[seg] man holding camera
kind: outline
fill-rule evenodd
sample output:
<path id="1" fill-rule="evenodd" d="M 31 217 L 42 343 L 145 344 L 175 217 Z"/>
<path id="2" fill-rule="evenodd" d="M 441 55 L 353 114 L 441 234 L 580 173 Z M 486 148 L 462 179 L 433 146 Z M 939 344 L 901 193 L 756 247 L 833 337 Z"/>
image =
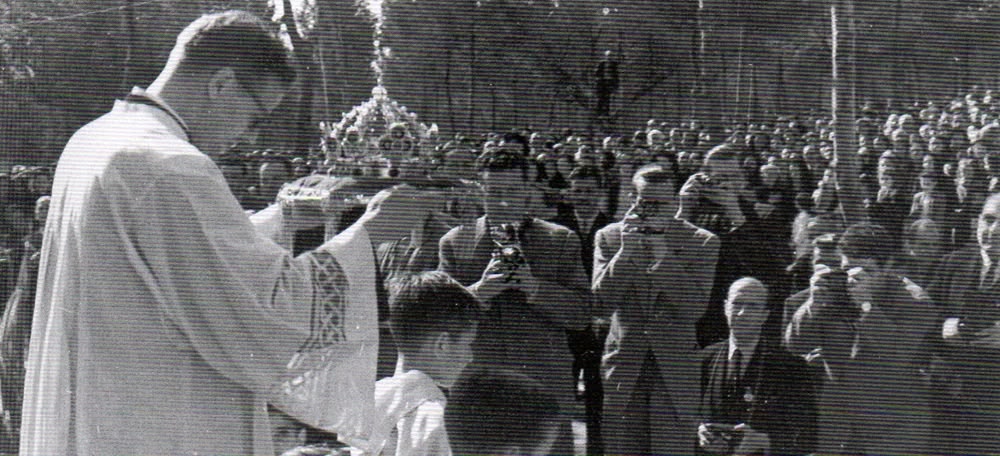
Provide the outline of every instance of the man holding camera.
<path id="1" fill-rule="evenodd" d="M 579 238 L 570 229 L 532 216 L 533 199 L 538 196 L 529 179 L 528 144 L 524 136 L 509 134 L 479 158 L 486 214 L 470 225 L 458 225 L 441 238 L 439 245 L 440 270 L 445 271 L 472 290 L 488 307 L 479 326 L 477 340 L 473 348 L 475 364 L 514 366 L 534 378 L 559 399 L 563 410 L 571 410 L 575 395 L 574 360 L 567 341 L 567 330 L 583 330 L 590 321 L 590 293 L 580 258 Z M 565 416 L 554 454 L 572 454 L 572 438 L 569 415 Z"/>
<path id="2" fill-rule="evenodd" d="M 758 279 L 742 278 L 731 284 L 725 305 L 725 312 L 730 328 L 729 339 L 706 348 L 702 369 L 700 421 L 698 428 L 698 455 L 749 455 L 753 454 L 800 455 L 811 454 L 815 446 L 816 421 L 814 377 L 803 359 L 787 352 L 772 341 L 761 340 L 761 331 L 768 314 L 768 291 Z"/>
<path id="3" fill-rule="evenodd" d="M 623 221 L 609 225 L 597 233 L 595 241 L 593 288 L 600 308 L 594 315 L 610 317 L 611 325 L 605 347 L 604 410 L 602 432 L 608 454 L 690 454 L 695 445 L 692 430 L 696 429 L 699 391 L 700 361 L 695 324 L 706 308 L 714 276 L 719 246 L 718 237 L 676 217 L 681 206 L 676 192 L 678 180 L 675 160 L 670 167 L 655 163 L 641 168 L 634 175 L 635 200 Z"/>
<path id="4" fill-rule="evenodd" d="M 743 143 L 727 143 L 715 147 L 707 153 L 700 172 L 692 175 L 680 190 L 683 208 L 679 217 L 717 235 L 720 243 L 717 268 L 707 307 L 702 318 L 698 323 L 698 342 L 703 347 L 729 337 L 723 309 L 729 284 L 742 277 L 756 277 L 763 281 L 771 292 L 770 317 L 764 328 L 764 338 L 780 338 L 781 299 L 792 290 L 784 268 L 793 261 L 790 246 L 790 227 L 795 214 L 787 204 L 769 211 L 760 207 L 752 190 L 743 161 L 751 156 Z"/>
<path id="5" fill-rule="evenodd" d="M 936 320 L 936 309 L 922 288 L 887 266 L 890 253 L 884 248 L 886 232 L 876 225 L 861 223 L 848 228 L 837 243 L 842 263 L 838 266 L 818 265 L 811 281 L 811 294 L 795 312 L 785 334 L 785 343 L 790 352 L 803 356 L 823 371 L 823 379 L 819 401 L 819 440 L 817 454 L 928 454 L 929 415 L 929 379 L 926 372 L 930 352 L 926 342 Z"/>

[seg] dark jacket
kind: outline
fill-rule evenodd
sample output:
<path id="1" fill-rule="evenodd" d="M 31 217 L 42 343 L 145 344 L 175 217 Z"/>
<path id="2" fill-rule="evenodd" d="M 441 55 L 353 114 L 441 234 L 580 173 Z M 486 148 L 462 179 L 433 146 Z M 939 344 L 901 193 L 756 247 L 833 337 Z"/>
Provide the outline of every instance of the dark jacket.
<path id="1" fill-rule="evenodd" d="M 815 450 L 817 435 L 816 378 L 812 370 L 801 357 L 794 356 L 780 348 L 773 348 L 762 341 L 747 365 L 742 375 L 735 383 L 727 379 L 728 350 L 729 346 L 727 340 L 712 345 L 704 350 L 704 357 L 701 370 L 701 405 L 700 414 L 702 423 L 735 424 L 744 423 L 759 432 L 766 433 L 771 441 L 770 455 L 805 455 Z"/>

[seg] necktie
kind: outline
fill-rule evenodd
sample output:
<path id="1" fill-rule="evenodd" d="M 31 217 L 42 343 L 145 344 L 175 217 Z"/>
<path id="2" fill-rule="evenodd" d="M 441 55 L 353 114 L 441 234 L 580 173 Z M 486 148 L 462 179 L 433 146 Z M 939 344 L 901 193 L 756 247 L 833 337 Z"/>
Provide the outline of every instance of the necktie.
<path id="1" fill-rule="evenodd" d="M 729 361 L 727 372 L 728 382 L 734 397 L 739 393 L 739 383 L 741 366 L 742 362 L 740 350 L 736 349 Z"/>

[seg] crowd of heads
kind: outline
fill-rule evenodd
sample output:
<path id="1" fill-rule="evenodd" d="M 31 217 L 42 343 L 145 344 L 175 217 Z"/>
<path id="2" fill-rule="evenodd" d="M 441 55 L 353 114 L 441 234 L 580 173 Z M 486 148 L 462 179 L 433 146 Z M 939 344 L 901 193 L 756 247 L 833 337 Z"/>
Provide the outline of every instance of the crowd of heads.
<path id="1" fill-rule="evenodd" d="M 810 251 L 812 240 L 824 233 L 839 233 L 850 223 L 844 202 L 854 200 L 868 219 L 888 231 L 891 254 L 930 257 L 976 239 L 977 217 L 987 195 L 1000 189 L 995 155 L 1000 142 L 1000 101 L 989 91 L 976 91 L 944 103 L 927 101 L 880 112 L 866 104 L 852 129 L 857 134 L 855 150 L 834 152 L 835 131 L 832 122 L 823 116 L 781 117 L 713 130 L 693 120 L 674 124 L 652 120 L 629 135 L 591 135 L 569 131 L 538 131 L 528 128 L 503 133 L 463 134 L 422 142 L 405 162 L 380 161 L 381 170 L 340 169 L 319 155 L 295 155 L 270 151 L 225 154 L 219 162 L 237 197 L 250 210 L 270 204 L 283 183 L 311 174 L 351 174 L 453 182 L 462 181 L 503 186 L 495 177 L 516 170 L 518 183 L 510 183 L 511 191 L 530 191 L 530 203 L 542 219 L 552 215 L 561 204 L 595 205 L 595 209 L 619 218 L 634 202 L 633 185 L 641 168 L 657 164 L 657 179 L 669 179 L 679 191 L 692 175 L 697 175 L 700 192 L 746 193 L 752 201 L 786 204 L 804 214 L 793 227 L 799 256 Z M 685 210 L 691 213 L 699 211 L 697 198 L 691 198 Z M 856 175 L 846 175 L 844 169 L 856 170 Z M 843 165 L 855 159 L 856 168 Z M 858 185 L 844 185 L 849 179 Z"/>

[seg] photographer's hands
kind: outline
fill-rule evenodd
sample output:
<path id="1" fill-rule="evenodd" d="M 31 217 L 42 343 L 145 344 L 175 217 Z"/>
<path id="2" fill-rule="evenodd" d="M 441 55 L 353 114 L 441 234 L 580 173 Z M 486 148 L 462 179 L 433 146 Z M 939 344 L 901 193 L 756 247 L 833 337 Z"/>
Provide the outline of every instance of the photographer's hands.
<path id="1" fill-rule="evenodd" d="M 539 288 L 539 282 L 532 274 L 528 262 L 524 261 L 513 267 L 501 257 L 493 257 L 484 271 L 480 280 L 469 287 L 472 292 L 484 302 L 488 301 L 502 291 L 510 289 L 517 289 L 526 293 L 529 299 L 535 295 Z"/>
<path id="2" fill-rule="evenodd" d="M 692 217 L 691 211 L 698 206 L 698 198 L 705 198 L 722 207 L 734 227 L 738 227 L 747 222 L 739 203 L 740 197 L 747 193 L 745 189 L 735 187 L 725 182 L 715 183 L 708 174 L 699 172 L 691 175 L 682 187 L 678 194 L 681 201 L 682 218 Z"/>

